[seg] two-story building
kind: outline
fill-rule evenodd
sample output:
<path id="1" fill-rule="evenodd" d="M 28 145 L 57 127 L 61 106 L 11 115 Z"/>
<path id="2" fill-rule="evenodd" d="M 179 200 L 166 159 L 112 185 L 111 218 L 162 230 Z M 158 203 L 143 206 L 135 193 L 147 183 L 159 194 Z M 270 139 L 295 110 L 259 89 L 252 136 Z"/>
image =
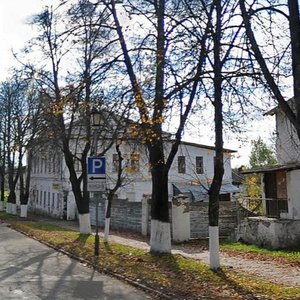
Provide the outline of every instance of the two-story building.
<path id="1" fill-rule="evenodd" d="M 76 206 L 74 197 L 69 180 L 68 170 L 64 161 L 62 152 L 52 144 L 43 147 L 36 151 L 32 165 L 31 178 L 31 193 L 29 209 L 56 217 L 61 218 L 72 219 L 76 218 Z M 215 152 L 214 147 L 194 143 L 182 142 L 169 173 L 169 195 L 171 200 L 174 195 L 181 193 L 188 195 L 194 201 L 208 201 L 208 189 L 213 177 Z M 123 143 L 120 147 L 123 159 L 123 183 L 116 193 L 117 199 L 126 199 L 131 202 L 140 202 L 145 194 L 150 195 L 152 190 L 151 177 L 147 152 L 145 145 L 137 142 Z M 236 151 L 225 149 L 224 156 L 224 165 L 225 171 L 221 193 L 221 200 L 230 200 L 230 195 L 239 190 L 232 185 L 231 160 L 231 155 Z M 111 147 L 105 154 L 106 160 L 106 170 L 107 184 L 108 188 L 112 187 L 116 181 L 118 169 L 118 155 L 116 152 L 115 147 Z M 166 143 L 166 152 L 170 149 L 172 141 Z M 77 171 L 81 172 L 79 160 L 76 165 Z"/>

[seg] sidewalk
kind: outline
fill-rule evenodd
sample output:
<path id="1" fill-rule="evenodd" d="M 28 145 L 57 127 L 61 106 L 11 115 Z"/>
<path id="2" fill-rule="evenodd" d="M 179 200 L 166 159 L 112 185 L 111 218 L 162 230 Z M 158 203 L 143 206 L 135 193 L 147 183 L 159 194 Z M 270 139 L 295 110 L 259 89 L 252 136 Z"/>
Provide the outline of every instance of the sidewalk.
<path id="1" fill-rule="evenodd" d="M 53 249 L 10 228 L 4 223 L 0 223 L 0 241 L 1 245 L 0 250 L 0 300 L 23 300 L 27 299 L 34 300 L 68 300 L 99 299 L 122 300 L 136 300 L 155 299 L 150 295 L 141 290 L 134 287 L 123 281 L 104 274 L 102 274 L 67 256 L 57 252 Z"/>
<path id="2" fill-rule="evenodd" d="M 269 261 L 264 261 L 230 256 L 225 253 L 220 253 L 221 265 L 228 267 L 261 277 L 266 280 L 288 286 L 300 287 L 300 268 L 298 267 L 280 265 Z M 178 254 L 188 258 L 200 260 L 208 264 L 209 262 L 209 250 L 199 249 L 201 247 L 192 247 L 185 244 L 176 244 L 172 246 L 172 254 Z M 121 244 L 145 250 L 149 250 L 150 248 L 146 238 L 139 236 L 135 239 L 118 235 L 113 230 L 110 235 L 110 241 Z M 79 226 L 78 221 L 69 221 L 52 219 L 45 217 L 41 217 L 33 216 L 32 219 L 39 220 L 77 231 L 79 231 Z M 103 237 L 103 233 L 99 232 L 100 236 Z"/>

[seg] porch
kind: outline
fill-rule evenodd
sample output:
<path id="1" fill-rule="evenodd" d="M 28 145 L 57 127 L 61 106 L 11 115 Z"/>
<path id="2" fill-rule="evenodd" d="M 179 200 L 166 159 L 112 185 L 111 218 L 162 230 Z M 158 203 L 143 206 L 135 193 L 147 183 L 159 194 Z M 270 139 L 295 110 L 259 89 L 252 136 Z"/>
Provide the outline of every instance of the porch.
<path id="1" fill-rule="evenodd" d="M 281 165 L 245 170 L 241 173 L 246 174 L 257 174 L 261 176 L 261 200 L 256 199 L 251 201 L 258 202 L 256 214 L 268 217 L 285 219 L 300 220 L 300 163 L 290 163 L 292 164 Z"/>
<path id="2" fill-rule="evenodd" d="M 237 200 L 240 208 L 238 211 L 238 220 L 242 220 L 247 217 L 262 216 L 271 218 L 275 218 L 279 219 L 280 218 L 284 219 L 288 214 L 288 198 L 259 198 L 239 197 Z"/>
<path id="3" fill-rule="evenodd" d="M 300 164 L 288 164 L 243 171 L 243 174 L 248 174 L 255 173 L 261 175 L 261 198 L 257 199 L 244 198 L 238 200 L 240 207 L 238 218 L 237 239 L 243 240 L 244 242 L 273 249 L 291 249 L 300 247 L 300 168 Z"/>

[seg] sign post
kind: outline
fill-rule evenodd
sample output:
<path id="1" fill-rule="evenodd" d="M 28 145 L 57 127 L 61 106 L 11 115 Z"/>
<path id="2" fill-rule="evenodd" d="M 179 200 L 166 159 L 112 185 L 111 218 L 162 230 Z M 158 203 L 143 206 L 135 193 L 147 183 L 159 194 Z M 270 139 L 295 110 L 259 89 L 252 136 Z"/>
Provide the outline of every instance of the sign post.
<path id="1" fill-rule="evenodd" d="M 105 157 L 88 157 L 87 163 L 88 175 L 87 187 L 88 191 L 93 192 L 98 192 L 94 194 L 96 199 L 95 200 L 96 210 L 95 244 L 94 254 L 97 256 L 99 255 L 99 241 L 98 218 L 98 210 L 99 202 L 98 195 L 99 197 L 99 192 L 107 190 L 106 189 L 106 164 Z"/>

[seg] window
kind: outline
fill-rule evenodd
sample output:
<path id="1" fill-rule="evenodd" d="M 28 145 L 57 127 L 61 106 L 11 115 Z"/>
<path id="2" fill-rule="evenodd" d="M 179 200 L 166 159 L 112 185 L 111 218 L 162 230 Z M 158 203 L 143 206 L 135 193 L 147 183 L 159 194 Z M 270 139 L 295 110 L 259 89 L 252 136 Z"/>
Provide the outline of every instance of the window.
<path id="1" fill-rule="evenodd" d="M 39 157 L 39 173 L 43 173 L 43 161 L 42 157 Z"/>
<path id="2" fill-rule="evenodd" d="M 57 200 L 56 205 L 57 211 L 60 207 L 61 199 L 61 194 L 58 193 L 57 196 Z"/>
<path id="3" fill-rule="evenodd" d="M 178 173 L 182 173 L 184 174 L 186 170 L 185 171 L 186 167 L 185 160 L 185 156 L 178 156 Z"/>
<path id="4" fill-rule="evenodd" d="M 112 159 L 112 172 L 118 172 L 119 161 L 118 154 L 113 154 Z"/>
<path id="5" fill-rule="evenodd" d="M 203 162 L 203 157 L 201 156 L 196 156 L 196 174 L 202 174 L 204 173 Z"/>
<path id="6" fill-rule="evenodd" d="M 44 171 L 43 171 L 45 175 L 47 172 L 47 159 L 46 155 L 43 159 L 44 165 Z"/>
<path id="7" fill-rule="evenodd" d="M 52 164 L 53 173 L 57 172 L 56 171 L 56 162 L 57 164 L 56 160 L 56 156 L 54 153 L 52 160 L 53 166 Z"/>
<path id="8" fill-rule="evenodd" d="M 59 174 L 61 171 L 61 165 L 62 159 L 60 155 L 57 155 L 56 158 L 56 172 Z"/>
<path id="9" fill-rule="evenodd" d="M 43 207 L 46 208 L 46 198 L 47 194 L 46 196 L 46 191 L 44 191 L 44 202 Z"/>
<path id="10" fill-rule="evenodd" d="M 226 193 L 228 194 L 220 194 L 219 199 L 221 201 L 230 201 L 230 193 Z"/>
<path id="11" fill-rule="evenodd" d="M 52 193 L 52 203 L 51 207 L 52 205 L 52 211 L 54 209 L 55 203 L 55 193 Z"/>
<path id="12" fill-rule="evenodd" d="M 140 155 L 139 153 L 132 153 L 130 157 L 131 159 L 131 166 L 130 166 L 132 171 L 134 172 L 138 172 L 140 169 L 139 161 Z"/>
<path id="13" fill-rule="evenodd" d="M 40 191 L 36 190 L 36 203 L 38 206 L 39 202 L 39 192 Z"/>
<path id="14" fill-rule="evenodd" d="M 33 158 L 32 165 L 33 165 L 32 170 L 33 168 L 33 173 L 36 173 L 37 162 L 37 158 Z"/>
<path id="15" fill-rule="evenodd" d="M 51 173 L 52 171 L 52 158 L 50 154 L 49 154 L 47 162 L 48 166 L 48 173 Z"/>

